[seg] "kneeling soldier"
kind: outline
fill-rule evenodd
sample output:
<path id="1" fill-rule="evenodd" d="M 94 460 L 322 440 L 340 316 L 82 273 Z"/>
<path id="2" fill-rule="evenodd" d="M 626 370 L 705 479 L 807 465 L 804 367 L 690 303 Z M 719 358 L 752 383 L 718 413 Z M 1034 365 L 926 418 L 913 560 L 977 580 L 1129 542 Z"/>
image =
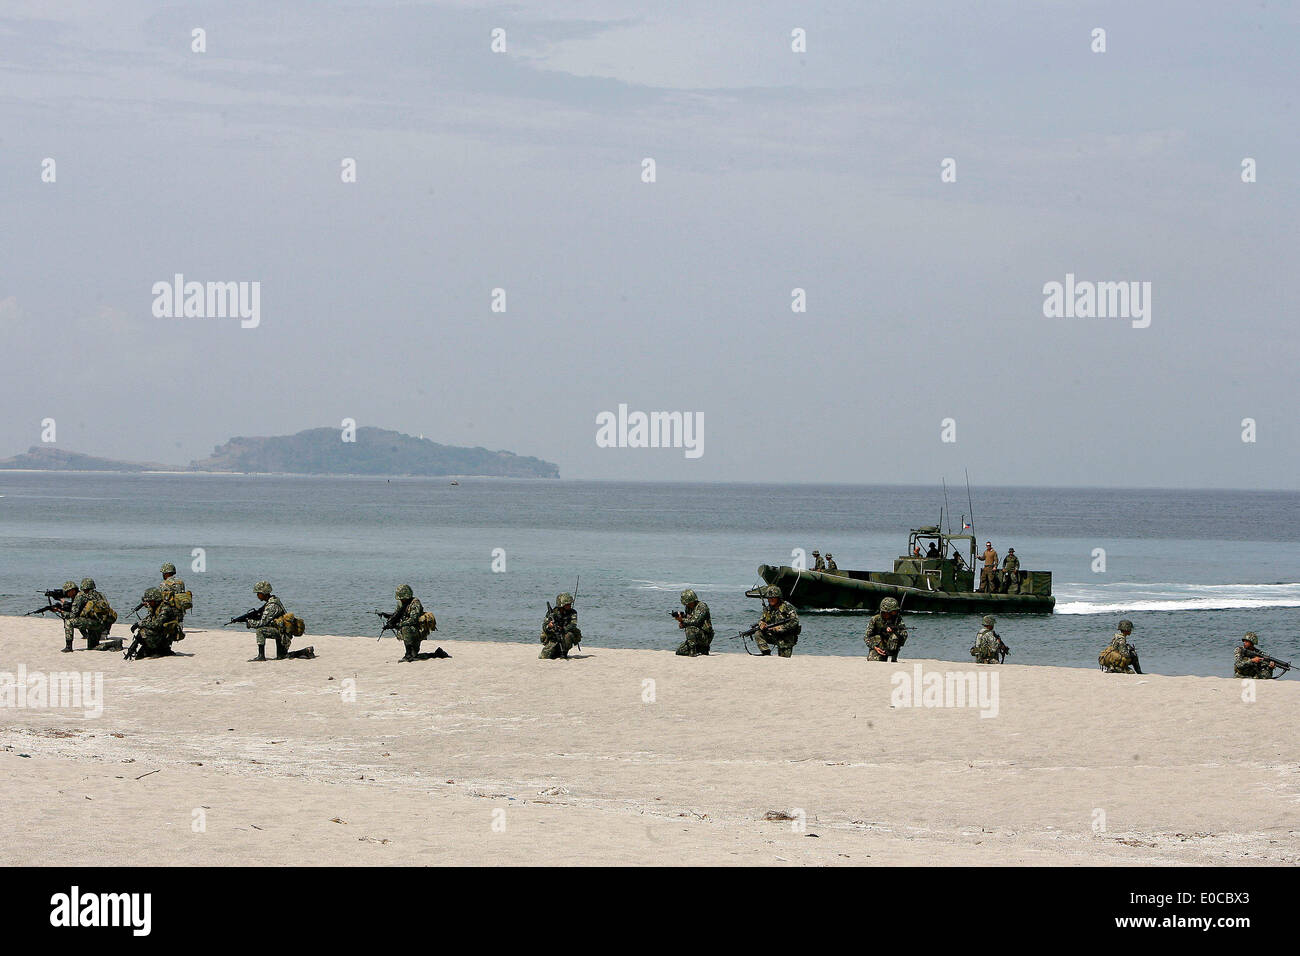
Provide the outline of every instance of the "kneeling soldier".
<path id="1" fill-rule="evenodd" d="M 1099 664 L 1106 673 L 1131 673 L 1142 674 L 1135 646 L 1128 643 L 1127 638 L 1131 635 L 1133 628 L 1132 622 L 1126 619 L 1119 622 L 1118 629 L 1110 643 L 1099 655 Z"/>
<path id="2" fill-rule="evenodd" d="M 778 654 L 781 658 L 790 658 L 801 631 L 798 615 L 793 605 L 783 599 L 781 589 L 774 585 L 768 585 L 763 591 L 767 606 L 762 613 L 755 639 L 761 656 L 770 656 L 771 650 L 769 640 L 776 645 Z"/>
<path id="3" fill-rule="evenodd" d="M 554 608 L 549 608 L 544 620 L 541 637 L 542 648 L 538 659 L 550 659 L 567 658 L 571 648 L 581 643 L 582 635 L 576 624 L 577 613 L 573 606 L 573 596 L 566 592 L 557 595 Z"/>
<path id="4" fill-rule="evenodd" d="M 65 594 L 71 603 L 64 615 L 65 652 L 71 652 L 75 629 L 79 630 L 86 639 L 88 650 L 97 648 L 101 639 L 107 636 L 116 617 L 107 600 L 96 588 L 95 581 L 88 577 L 81 581 L 80 587 L 69 581 L 65 583 Z"/>
<path id="5" fill-rule="evenodd" d="M 984 664 L 998 663 L 1000 638 L 995 630 L 995 618 L 991 616 L 985 616 L 982 621 L 983 627 L 977 634 L 975 645 L 971 649 L 971 653 L 975 658 L 977 663 Z"/>
<path id="6" fill-rule="evenodd" d="M 886 597 L 880 602 L 879 613 L 870 619 L 863 639 L 869 649 L 868 661 L 897 661 L 899 652 L 907 640 L 908 632 L 900 617 L 900 606 L 896 598 Z"/>
<path id="7" fill-rule="evenodd" d="M 277 659 L 283 659 L 286 655 L 288 645 L 279 620 L 286 612 L 281 600 L 273 592 L 271 584 L 266 581 L 259 581 L 254 586 L 254 591 L 258 599 L 263 602 L 260 616 L 255 620 L 246 621 L 245 625 L 250 629 L 255 629 L 258 649 L 258 656 L 249 661 L 265 661 L 265 642 L 269 638 L 276 642 L 277 652 Z"/>
<path id="8" fill-rule="evenodd" d="M 181 637 L 180 612 L 165 597 L 160 588 L 148 588 L 140 601 L 148 608 L 149 614 L 137 624 L 132 626 L 140 645 L 132 658 L 169 656 L 173 654 L 172 643 Z"/>
<path id="9" fill-rule="evenodd" d="M 1242 640 L 1242 644 L 1234 652 L 1234 675 L 1242 678 L 1271 679 L 1275 677 L 1274 671 L 1275 665 L 1264 660 L 1259 654 L 1261 653 L 1256 643 L 1257 639 L 1255 632 L 1247 632 Z"/>
<path id="10" fill-rule="evenodd" d="M 679 627 L 685 631 L 685 639 L 676 650 L 678 656 L 692 656 L 708 655 L 714 634 L 709 607 L 706 603 L 699 601 L 695 591 L 689 588 L 681 591 L 680 600 L 685 609 L 683 612 L 673 612 Z"/>

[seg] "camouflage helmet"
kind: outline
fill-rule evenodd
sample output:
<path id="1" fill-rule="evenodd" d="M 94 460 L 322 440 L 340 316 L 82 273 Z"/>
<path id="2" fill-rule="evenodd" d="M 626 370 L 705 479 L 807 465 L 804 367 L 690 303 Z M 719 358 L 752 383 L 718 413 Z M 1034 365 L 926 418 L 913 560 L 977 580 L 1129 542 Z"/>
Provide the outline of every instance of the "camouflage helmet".
<path id="1" fill-rule="evenodd" d="M 255 594 L 270 594 L 274 592 L 271 585 L 268 581 L 263 580 L 258 582 L 252 587 Z"/>
<path id="2" fill-rule="evenodd" d="M 820 555 L 820 551 L 816 549 L 812 550 L 812 554 L 816 555 Z"/>
<path id="3" fill-rule="evenodd" d="M 90 591 L 95 589 L 96 584 L 93 578 L 87 577 L 82 579 L 79 588 L 83 591 Z"/>
<path id="4" fill-rule="evenodd" d="M 763 589 L 762 596 L 767 599 L 774 598 L 780 599 L 783 597 L 780 587 L 773 585 L 769 585 Z"/>
<path id="5" fill-rule="evenodd" d="M 886 597 L 880 602 L 879 611 L 883 614 L 885 613 L 898 612 L 900 608 L 897 600 L 892 597 Z"/>
<path id="6" fill-rule="evenodd" d="M 1243 638 L 1243 642 L 1248 641 L 1256 645 L 1258 641 L 1256 633 L 1252 631 L 1245 634 Z"/>
<path id="7" fill-rule="evenodd" d="M 573 597 L 569 592 L 564 592 L 557 595 L 555 602 L 556 606 L 559 607 L 571 606 L 573 603 Z"/>
<path id="8" fill-rule="evenodd" d="M 994 617 L 990 615 L 983 616 L 982 622 L 985 627 L 994 627 L 996 622 Z"/>
<path id="9" fill-rule="evenodd" d="M 163 563 L 160 568 L 160 573 L 165 574 L 175 574 L 177 571 L 176 566 L 170 562 Z"/>
<path id="10" fill-rule="evenodd" d="M 75 582 L 69 580 L 64 582 L 63 587 L 63 591 L 77 590 L 79 588 Z"/>
<path id="11" fill-rule="evenodd" d="M 1122 633 L 1127 634 L 1131 633 L 1133 629 L 1133 625 L 1131 621 L 1127 619 L 1119 621 L 1118 630 Z"/>
<path id="12" fill-rule="evenodd" d="M 143 592 L 142 601 L 148 603 L 163 601 L 163 592 L 158 587 L 150 587 Z"/>
<path id="13" fill-rule="evenodd" d="M 409 585 L 404 584 L 397 587 L 395 593 L 395 597 L 400 600 L 405 600 L 413 598 L 413 590 Z"/>
<path id="14" fill-rule="evenodd" d="M 698 601 L 698 597 L 695 591 L 691 588 L 687 588 L 682 591 L 680 595 L 680 602 L 685 606 Z"/>

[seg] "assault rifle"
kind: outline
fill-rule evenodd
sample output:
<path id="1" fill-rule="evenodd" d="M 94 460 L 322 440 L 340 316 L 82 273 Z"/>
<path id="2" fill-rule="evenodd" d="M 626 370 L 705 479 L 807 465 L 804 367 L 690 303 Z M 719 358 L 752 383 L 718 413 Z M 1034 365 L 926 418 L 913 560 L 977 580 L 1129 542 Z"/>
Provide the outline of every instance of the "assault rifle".
<path id="1" fill-rule="evenodd" d="M 1271 665 L 1275 667 L 1280 667 L 1284 673 L 1290 670 L 1292 666 L 1289 662 L 1286 662 L 1266 654 L 1256 651 L 1251 657 L 1258 657 L 1263 663 Z"/>
<path id="2" fill-rule="evenodd" d="M 57 604 L 52 602 L 46 606 L 40 607 L 25 613 L 23 616 L 29 616 L 37 614 L 42 614 L 49 611 L 62 612 L 68 609 L 65 605 L 61 603 Z"/>
<path id="3" fill-rule="evenodd" d="M 243 623 L 247 623 L 261 617 L 262 611 L 262 607 L 251 609 L 238 617 L 232 617 L 229 621 L 222 625 L 224 627 L 232 624 Z"/>
<path id="4" fill-rule="evenodd" d="M 398 623 L 405 608 L 404 602 L 391 615 L 387 612 L 376 609 L 373 613 L 380 617 L 384 622 L 379 636 L 376 640 L 382 639 L 384 632 L 391 629 L 396 632 Z"/>

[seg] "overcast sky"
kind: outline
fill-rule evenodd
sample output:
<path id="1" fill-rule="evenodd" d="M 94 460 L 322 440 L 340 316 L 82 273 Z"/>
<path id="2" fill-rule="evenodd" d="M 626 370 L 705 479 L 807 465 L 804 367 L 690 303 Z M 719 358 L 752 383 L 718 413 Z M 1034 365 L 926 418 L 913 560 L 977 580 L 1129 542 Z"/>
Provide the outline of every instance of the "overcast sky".
<path id="1" fill-rule="evenodd" d="M 132 459 L 187 463 L 233 435 L 276 435 L 353 419 L 451 443 L 503 448 L 556 461 L 567 478 L 950 483 L 1022 484 L 1300 487 L 1300 431 L 1296 423 L 1300 12 L 1285 3 L 837 3 L 692 2 L 404 3 L 159 3 L 6 0 L 0 15 L 0 458 L 39 443 L 42 418 L 56 419 L 59 448 Z M 188 280 L 261 282 L 261 325 L 242 329 L 237 318 L 155 318 L 151 288 L 178 272 Z M 619 407 L 702 414 L 704 450 L 597 448 L 596 415 Z M 1078 280 L 1151 282 L 1150 327 L 1115 318 L 1045 318 L 1043 285 Z M 806 289 L 807 313 L 791 312 L 792 289 Z M 357 183 L 341 182 L 343 158 L 356 159 Z M 956 159 L 957 182 L 940 182 L 944 158 Z M 1243 158 L 1256 160 L 1258 182 L 1242 183 Z M 1242 419 L 1257 420 L 1257 442 L 1242 442 Z M 191 52 L 193 28 L 206 30 L 206 53 Z M 506 289 L 506 313 L 491 311 L 493 288 Z M 793 29 L 806 30 L 807 52 L 791 51 Z M 1095 27 L 1106 29 L 1106 53 L 1092 52 Z M 55 159 L 56 182 L 41 181 L 44 158 Z M 644 158 L 655 159 L 657 181 L 642 182 Z M 495 28 L 505 30 L 506 53 L 490 50 Z M 941 440 L 945 418 L 955 420 L 955 443 Z"/>

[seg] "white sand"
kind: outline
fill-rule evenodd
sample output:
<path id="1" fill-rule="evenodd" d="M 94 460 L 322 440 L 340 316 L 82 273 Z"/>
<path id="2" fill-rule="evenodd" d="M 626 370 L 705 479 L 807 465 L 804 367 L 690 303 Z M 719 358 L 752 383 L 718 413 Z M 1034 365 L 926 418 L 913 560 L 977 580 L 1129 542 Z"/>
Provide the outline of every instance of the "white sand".
<path id="1" fill-rule="evenodd" d="M 576 661 L 538 661 L 536 645 L 440 641 L 454 659 L 400 665 L 395 641 L 309 635 L 319 659 L 247 664 L 255 643 L 243 629 L 197 632 L 177 647 L 189 656 L 125 663 L 119 653 L 62 652 L 61 626 L 56 621 L 0 617 L 0 672 L 102 671 L 104 711 L 97 719 L 74 709 L 0 707 L 0 864 L 1019 864 L 1293 864 L 1300 861 L 1300 767 L 1295 737 L 1300 690 L 1294 678 L 1256 684 L 1258 700 L 1244 703 L 1239 679 L 1108 675 L 1095 671 L 1017 664 L 996 668 L 999 679 L 998 716 L 986 719 L 970 708 L 891 708 L 891 675 L 914 668 L 850 658 L 759 659 L 733 654 L 686 660 L 666 651 L 609 650 L 592 643 Z M 807 826 L 763 819 L 772 811 L 802 810 Z M 977 670 L 968 663 L 921 661 L 925 670 Z M 642 700 L 647 680 L 654 681 L 654 702 Z"/>

